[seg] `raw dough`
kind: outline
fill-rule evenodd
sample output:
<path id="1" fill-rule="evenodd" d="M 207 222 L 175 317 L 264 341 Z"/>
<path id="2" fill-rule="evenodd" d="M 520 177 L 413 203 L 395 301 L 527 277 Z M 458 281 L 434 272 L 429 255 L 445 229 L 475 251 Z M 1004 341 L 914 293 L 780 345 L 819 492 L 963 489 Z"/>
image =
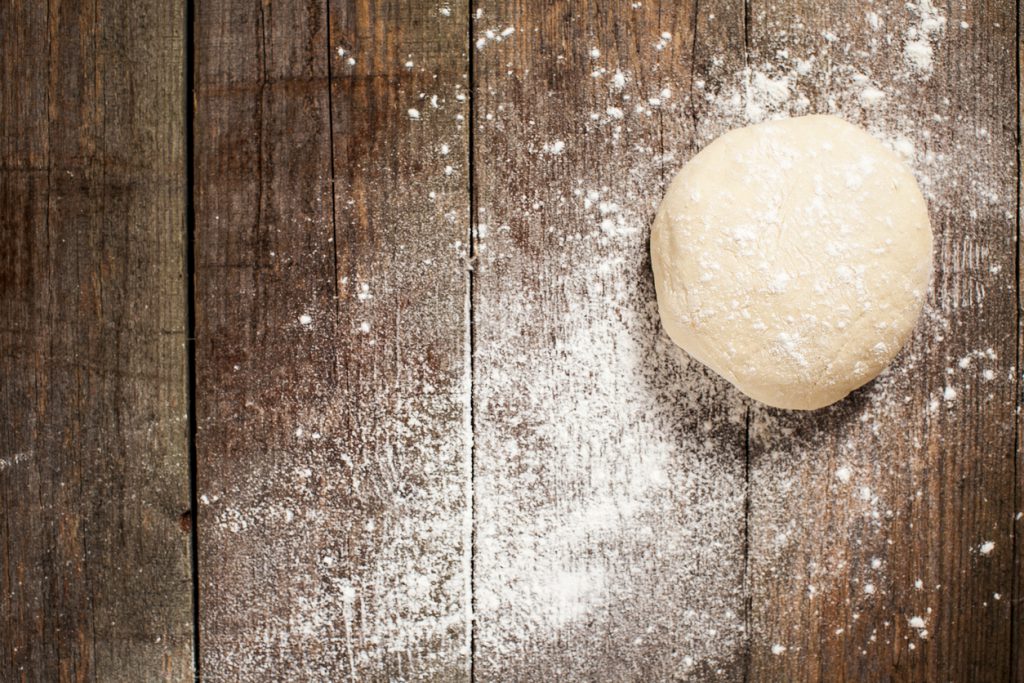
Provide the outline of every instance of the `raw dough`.
<path id="1" fill-rule="evenodd" d="M 653 225 L 651 247 L 660 316 L 673 342 L 753 398 L 776 407 L 809 410 L 829 405 L 879 375 L 909 338 L 926 298 L 932 262 L 932 234 L 925 202 L 912 174 L 896 156 L 863 130 L 832 116 L 810 116 L 769 122 L 731 131 L 708 145 L 681 170 L 670 185 Z"/>

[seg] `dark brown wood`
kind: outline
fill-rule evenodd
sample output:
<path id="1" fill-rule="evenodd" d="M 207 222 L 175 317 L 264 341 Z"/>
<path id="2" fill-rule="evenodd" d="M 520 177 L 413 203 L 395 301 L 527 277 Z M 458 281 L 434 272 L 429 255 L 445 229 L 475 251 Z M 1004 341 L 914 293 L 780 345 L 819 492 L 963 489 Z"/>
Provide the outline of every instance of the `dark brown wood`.
<path id="1" fill-rule="evenodd" d="M 178 522 L 189 507 L 185 272 L 184 2 L 114 0 L 98 4 L 8 1 L 0 5 L 0 430 L 0 681 L 192 681 L 192 627 L 189 534 Z"/>
<path id="2" fill-rule="evenodd" d="M 1020 367 L 1018 224 L 1017 18 L 1009 4 L 750 2 L 511 2 L 198 0 L 196 22 L 196 190 L 198 482 L 203 680 L 507 680 L 1021 680 L 1020 546 L 1012 522 L 1022 497 L 1014 455 Z M 183 4 L 109 2 L 87 7 L 54 0 L 0 6 L 0 621 L 0 680 L 187 680 L 192 677 L 187 449 Z M 936 235 L 935 290 L 914 341 L 884 376 L 832 408 L 806 415 L 762 408 L 675 350 L 659 331 L 647 254 L 646 231 L 668 179 L 693 153 L 722 132 L 767 115 L 831 111 L 870 128 L 908 156 L 928 194 Z M 906 43 L 924 38 L 935 64 L 904 53 Z M 776 101 L 758 78 L 790 78 Z"/>
<path id="3" fill-rule="evenodd" d="M 648 255 L 648 229 L 670 174 L 693 152 L 696 121 L 687 103 L 714 65 L 695 30 L 708 17 L 690 2 L 507 2 L 487 0 L 475 3 L 475 175 L 474 366 L 476 679 L 483 681 L 593 680 L 597 681 L 742 680 L 745 655 L 743 581 L 745 474 L 745 404 L 728 384 L 682 356 L 660 332 Z M 713 41 L 725 45 L 742 35 L 742 12 L 722 12 Z"/>
<path id="4" fill-rule="evenodd" d="M 202 677 L 206 680 L 466 680 L 469 672 L 469 582 L 468 221 L 466 9 L 439 3 L 396 0 L 337 2 L 202 0 L 197 5 L 197 272 L 198 470 Z"/>
<path id="5" fill-rule="evenodd" d="M 936 240 L 934 290 L 913 341 L 884 376 L 831 408 L 806 415 L 754 407 L 751 426 L 750 577 L 752 606 L 750 680 L 838 681 L 843 680 L 1004 680 L 1009 677 L 1013 547 L 1014 405 L 1016 340 L 1015 225 L 1016 168 L 1015 19 L 1012 3 L 942 3 L 935 13 L 926 2 L 820 3 L 801 0 L 779 3 L 752 1 L 748 18 L 749 63 L 757 70 L 765 62 L 788 64 L 817 55 L 808 75 L 795 79 L 787 110 L 796 111 L 800 92 L 807 96 L 806 111 L 836 111 L 895 142 L 902 138 L 912 145 L 911 163 L 926 189 Z M 907 43 L 923 38 L 934 54 L 931 74 L 904 52 Z M 862 99 L 859 73 L 885 93 L 885 100 L 873 105 Z"/>

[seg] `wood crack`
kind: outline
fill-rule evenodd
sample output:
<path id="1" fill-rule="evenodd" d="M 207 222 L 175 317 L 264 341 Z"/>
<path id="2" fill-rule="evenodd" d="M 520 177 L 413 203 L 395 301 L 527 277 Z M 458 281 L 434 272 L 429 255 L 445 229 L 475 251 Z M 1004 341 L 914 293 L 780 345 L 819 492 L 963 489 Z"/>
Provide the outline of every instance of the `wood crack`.
<path id="1" fill-rule="evenodd" d="M 192 672 L 194 681 L 201 681 L 199 536 L 197 421 L 196 315 L 197 300 L 195 282 L 196 276 L 196 205 L 194 120 L 195 116 L 195 0 L 187 0 L 185 7 L 185 52 L 184 56 L 185 78 L 184 126 L 185 136 L 185 266 L 186 314 L 187 430 L 190 527 L 189 531 L 192 611 Z"/>
<path id="2" fill-rule="evenodd" d="M 699 0 L 694 0 L 694 7 L 692 23 L 692 37 L 690 59 L 690 81 L 689 85 L 690 101 L 689 109 L 693 126 L 694 143 L 697 143 L 699 121 L 697 111 L 697 97 L 694 86 L 697 70 L 697 57 L 698 35 L 699 17 L 700 5 Z"/>
<path id="3" fill-rule="evenodd" d="M 335 300 L 335 313 L 340 321 L 340 298 L 338 261 L 337 217 L 336 206 L 335 149 L 333 109 L 333 84 L 330 0 L 325 0 L 326 42 L 326 56 L 328 105 L 329 159 L 330 166 L 329 173 L 329 189 L 331 197 L 332 237 L 333 276 L 333 293 Z"/>
<path id="4" fill-rule="evenodd" d="M 1021 5 L 1019 0 L 1015 1 L 1015 34 L 1016 38 L 1015 81 L 1017 110 L 1016 115 L 1016 172 L 1017 176 L 1015 205 L 1015 249 L 1014 254 L 1016 321 L 1014 389 L 1014 405 L 1016 409 L 1011 416 L 1014 425 L 1012 458 L 1014 480 L 1010 526 L 1012 582 L 1010 612 L 1009 681 L 1017 681 L 1019 676 L 1020 638 L 1020 626 L 1018 622 L 1018 604 L 1020 600 L 1020 575 L 1021 565 L 1019 555 L 1020 550 L 1018 541 L 1016 511 L 1020 509 L 1020 474 L 1019 470 L 1020 440 L 1021 371 L 1022 356 L 1021 339 L 1022 332 L 1021 321 L 1021 272 L 1020 255 L 1021 223 L 1021 185 L 1024 180 L 1021 174 Z"/>
<path id="5" fill-rule="evenodd" d="M 744 683 L 750 680 L 751 646 L 751 635 L 752 631 L 751 616 L 752 599 L 749 576 L 750 564 L 749 560 L 751 497 L 750 493 L 751 453 L 750 435 L 751 431 L 751 407 L 748 403 L 745 410 L 744 419 L 744 517 L 743 540 L 743 583 L 744 629 L 743 676 Z"/>
<path id="6" fill-rule="evenodd" d="M 469 255 L 469 265 L 466 269 L 467 287 L 467 359 L 468 393 L 467 402 L 469 414 L 468 472 L 469 538 L 469 622 L 467 626 L 469 633 L 469 678 L 471 682 L 476 680 L 477 634 L 475 624 L 477 610 L 476 595 L 476 566 L 477 548 L 476 525 L 476 485 L 475 478 L 476 468 L 475 437 L 476 433 L 475 410 L 475 375 L 474 265 L 477 250 L 475 225 L 476 219 L 475 175 L 476 81 L 474 52 L 475 10 L 475 0 L 469 0 L 467 20 L 468 116 L 467 154 L 468 196 L 468 231 L 467 240 Z"/>

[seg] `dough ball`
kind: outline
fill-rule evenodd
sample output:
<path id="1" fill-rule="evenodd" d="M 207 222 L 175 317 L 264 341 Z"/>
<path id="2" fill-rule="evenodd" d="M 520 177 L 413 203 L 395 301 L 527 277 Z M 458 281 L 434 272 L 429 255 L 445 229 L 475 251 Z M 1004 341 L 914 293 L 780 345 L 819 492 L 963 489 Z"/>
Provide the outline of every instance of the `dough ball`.
<path id="1" fill-rule="evenodd" d="M 806 116 L 740 128 L 721 136 L 696 155 L 673 179 L 652 226 L 651 249 L 659 309 L 664 328 L 675 343 L 753 398 L 775 407 L 810 410 L 829 405 L 879 375 L 908 340 L 926 299 L 932 263 L 932 235 L 925 202 L 912 174 L 899 159 L 866 132 L 833 116 Z"/>

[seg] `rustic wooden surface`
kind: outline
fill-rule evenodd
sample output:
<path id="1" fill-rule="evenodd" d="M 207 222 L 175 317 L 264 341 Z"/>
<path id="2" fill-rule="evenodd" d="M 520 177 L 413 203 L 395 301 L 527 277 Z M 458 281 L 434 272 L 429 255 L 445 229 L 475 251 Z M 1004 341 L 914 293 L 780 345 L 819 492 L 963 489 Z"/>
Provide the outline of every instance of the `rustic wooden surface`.
<path id="1" fill-rule="evenodd" d="M 186 359 L 184 60 L 184 6 L 179 3 L 116 1 L 98 5 L 68 2 L 3 2 L 0 9 L 0 440 L 0 681 L 184 681 L 192 679 L 192 620 L 188 521 L 189 497 Z"/>
<path id="2" fill-rule="evenodd" d="M 0 6 L 0 218 L 5 248 L 0 248 L 0 680 L 389 680 L 1022 681 L 1018 470 L 1020 373 L 1018 8 L 1009 2 L 685 0 L 459 0 L 194 0 L 194 26 L 185 27 L 186 4 L 49 2 Z M 925 187 L 936 235 L 934 288 L 916 337 L 885 375 L 834 407 L 809 414 L 760 407 L 672 347 L 659 329 L 647 254 L 647 229 L 668 179 L 691 155 L 727 129 L 769 116 L 829 111 L 866 126 L 904 155 Z M 185 163 L 193 146 L 196 480 L 189 482 Z M 191 516 L 197 520 L 198 572 L 189 572 Z M 194 137 L 187 141 L 183 102 L 193 87 Z M 194 83 L 187 84 L 183 58 L 193 43 Z"/>
<path id="3" fill-rule="evenodd" d="M 359 680 L 466 679 L 469 671 L 469 488 L 467 267 L 468 219 L 466 10 L 443 16 L 423 2 L 273 3 L 202 1 L 197 6 L 196 222 L 199 546 L 201 672 L 204 680 Z"/>

